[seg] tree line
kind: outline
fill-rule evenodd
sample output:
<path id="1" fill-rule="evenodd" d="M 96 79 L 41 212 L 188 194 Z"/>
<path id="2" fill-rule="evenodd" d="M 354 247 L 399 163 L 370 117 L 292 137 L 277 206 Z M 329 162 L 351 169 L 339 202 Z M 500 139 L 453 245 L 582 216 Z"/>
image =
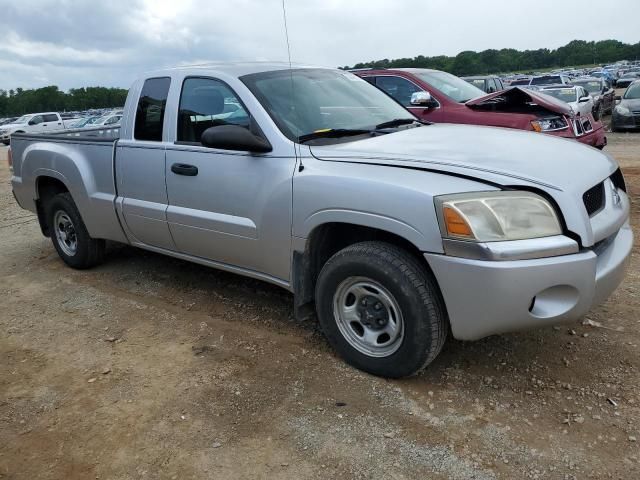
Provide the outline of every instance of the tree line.
<path id="1" fill-rule="evenodd" d="M 127 94 L 127 90 L 118 88 L 94 87 L 71 89 L 67 92 L 62 91 L 56 86 L 48 86 L 43 88 L 33 89 L 26 89 L 18 88 L 6 91 L 0 89 L 0 117 L 17 116 L 28 113 L 55 111 L 61 112 L 86 110 L 90 109 L 123 107 Z"/>
<path id="2" fill-rule="evenodd" d="M 469 51 L 464 51 L 455 56 L 439 56 L 429 57 L 421 55 L 412 58 L 384 59 L 358 63 L 351 67 L 346 66 L 341 68 L 428 68 L 446 71 L 459 76 L 468 75 L 514 72 L 532 72 L 537 70 L 584 65 L 593 65 L 610 63 L 622 60 L 633 60 L 640 59 L 640 42 L 633 44 L 626 44 L 616 40 L 591 41 L 573 40 L 566 45 L 553 50 L 543 48 L 535 50 L 527 50 L 521 51 L 514 49 L 489 49 L 481 52 Z"/>

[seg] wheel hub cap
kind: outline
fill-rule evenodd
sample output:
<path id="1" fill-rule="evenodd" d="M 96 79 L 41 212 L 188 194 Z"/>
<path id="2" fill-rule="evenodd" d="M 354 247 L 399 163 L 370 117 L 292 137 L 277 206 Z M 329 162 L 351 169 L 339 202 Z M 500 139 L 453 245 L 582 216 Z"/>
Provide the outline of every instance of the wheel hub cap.
<path id="1" fill-rule="evenodd" d="M 53 222 L 54 230 L 59 246 L 66 255 L 73 256 L 77 253 L 77 237 L 74 225 L 69 216 L 66 212 L 60 210 L 55 213 Z"/>
<path id="2" fill-rule="evenodd" d="M 358 351 L 368 356 L 375 357 L 386 357 L 394 353 L 401 346 L 404 336 L 404 324 L 402 314 L 399 306 L 393 295 L 378 282 L 365 277 L 349 277 L 339 285 L 334 296 L 333 304 L 335 321 L 341 333 L 347 342 Z"/>

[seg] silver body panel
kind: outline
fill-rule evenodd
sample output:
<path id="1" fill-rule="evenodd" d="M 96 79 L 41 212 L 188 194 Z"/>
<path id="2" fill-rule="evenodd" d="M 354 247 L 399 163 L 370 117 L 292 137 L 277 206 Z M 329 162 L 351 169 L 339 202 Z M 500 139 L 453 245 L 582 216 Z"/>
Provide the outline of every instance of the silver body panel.
<path id="1" fill-rule="evenodd" d="M 616 162 L 604 153 L 570 140 L 514 130 L 458 125 L 430 125 L 368 139 L 327 146 L 299 145 L 286 138 L 238 77 L 250 73 L 286 68 L 286 65 L 254 65 L 188 67 L 149 73 L 132 86 L 127 100 L 118 139 L 17 135 L 13 140 L 14 174 L 12 180 L 15 196 L 22 207 L 36 212 L 37 178 L 44 175 L 60 180 L 70 191 L 92 237 L 112 240 L 269 281 L 293 291 L 292 264 L 293 252 L 304 252 L 313 230 L 327 223 L 344 223 L 380 229 L 402 237 L 424 254 L 442 291 L 455 337 L 467 339 L 575 318 L 605 299 L 621 280 L 630 250 L 629 200 L 622 191 L 614 193 L 609 177 L 617 168 Z M 473 258 L 461 258 L 460 245 L 443 242 L 434 205 L 434 196 L 496 190 L 504 188 L 533 189 L 555 200 L 568 230 L 581 242 L 564 237 L 480 245 Z M 274 149 L 265 155 L 234 152 L 176 143 L 177 110 L 183 79 L 193 76 L 217 78 L 230 85 L 262 130 Z M 138 99 L 145 78 L 171 77 L 161 142 L 145 142 L 134 139 L 134 119 Z M 583 192 L 605 180 L 606 206 L 590 218 L 581 199 Z M 172 174 L 172 163 L 185 163 L 198 166 L 198 176 L 188 177 Z M 575 304 L 565 311 L 556 308 L 574 293 L 579 292 Z M 593 246 L 609 238 L 597 253 Z M 539 298 L 532 311 L 528 310 L 534 296 Z"/>

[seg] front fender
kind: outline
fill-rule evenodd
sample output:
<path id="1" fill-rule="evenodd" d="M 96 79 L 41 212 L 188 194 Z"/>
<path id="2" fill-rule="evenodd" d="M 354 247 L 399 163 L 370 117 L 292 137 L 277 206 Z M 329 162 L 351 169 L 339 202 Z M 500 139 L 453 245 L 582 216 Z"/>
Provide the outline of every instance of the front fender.
<path id="1" fill-rule="evenodd" d="M 344 209 L 326 209 L 314 213 L 305 220 L 300 231 L 303 237 L 308 237 L 314 229 L 324 224 L 333 223 L 342 223 L 363 226 L 385 231 L 402 237 L 423 251 L 442 252 L 442 245 L 440 237 L 433 239 L 429 239 L 415 227 L 401 220 L 383 215 L 363 211 Z"/>

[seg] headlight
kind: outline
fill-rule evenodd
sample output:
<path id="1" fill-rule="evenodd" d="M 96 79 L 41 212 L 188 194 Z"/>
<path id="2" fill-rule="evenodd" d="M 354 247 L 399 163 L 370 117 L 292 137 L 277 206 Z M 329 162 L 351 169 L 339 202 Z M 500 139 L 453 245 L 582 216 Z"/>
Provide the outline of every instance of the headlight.
<path id="1" fill-rule="evenodd" d="M 559 117 L 551 117 L 538 119 L 531 122 L 533 129 L 538 132 L 555 131 L 562 130 L 568 128 L 567 120 L 563 117 L 557 116 Z"/>
<path id="2" fill-rule="evenodd" d="M 623 115 L 629 115 L 630 113 L 630 109 L 622 105 L 617 105 L 615 108 L 615 110 L 618 114 Z"/>
<path id="3" fill-rule="evenodd" d="M 528 192 L 514 192 L 505 192 L 469 193 L 465 194 L 438 196 L 435 200 L 443 237 L 483 242 L 529 239 L 563 234 L 562 229 L 554 209 L 548 201 L 538 195 Z"/>

